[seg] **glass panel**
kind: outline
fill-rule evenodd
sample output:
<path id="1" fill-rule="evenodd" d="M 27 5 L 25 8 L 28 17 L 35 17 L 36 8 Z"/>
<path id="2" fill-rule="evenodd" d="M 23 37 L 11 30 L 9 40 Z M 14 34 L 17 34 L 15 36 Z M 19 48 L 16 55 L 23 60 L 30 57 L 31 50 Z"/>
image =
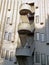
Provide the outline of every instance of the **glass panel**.
<path id="1" fill-rule="evenodd" d="M 47 55 L 47 65 L 49 65 L 49 55 Z"/>
<path id="2" fill-rule="evenodd" d="M 8 37 L 8 41 L 11 41 L 11 33 L 9 33 Z"/>
<path id="3" fill-rule="evenodd" d="M 35 60 L 36 58 L 36 63 L 40 63 L 40 53 L 37 53 L 36 51 Z"/>
<path id="4" fill-rule="evenodd" d="M 45 54 L 41 54 L 41 63 L 42 65 L 46 65 L 46 59 Z"/>
<path id="5" fill-rule="evenodd" d="M 10 52 L 10 61 L 14 60 L 13 59 L 13 52 Z"/>
<path id="6" fill-rule="evenodd" d="M 7 49 L 5 59 L 8 60 L 9 56 L 9 51 Z"/>
<path id="7" fill-rule="evenodd" d="M 42 32 L 41 37 L 41 41 L 44 41 L 44 34 Z"/>
<path id="8" fill-rule="evenodd" d="M 6 23 L 8 24 L 10 20 L 10 17 L 7 17 L 7 19 Z"/>
<path id="9" fill-rule="evenodd" d="M 36 37 L 38 41 L 39 39 L 39 33 L 36 33 Z"/>
<path id="10" fill-rule="evenodd" d="M 8 40 L 8 32 L 5 32 L 4 37 L 5 40 Z"/>
<path id="11" fill-rule="evenodd" d="M 36 16 L 36 23 L 39 23 L 39 16 Z"/>
<path id="12" fill-rule="evenodd" d="M 1 52 L 1 58 L 4 58 L 5 56 L 5 52 L 4 48 Z"/>

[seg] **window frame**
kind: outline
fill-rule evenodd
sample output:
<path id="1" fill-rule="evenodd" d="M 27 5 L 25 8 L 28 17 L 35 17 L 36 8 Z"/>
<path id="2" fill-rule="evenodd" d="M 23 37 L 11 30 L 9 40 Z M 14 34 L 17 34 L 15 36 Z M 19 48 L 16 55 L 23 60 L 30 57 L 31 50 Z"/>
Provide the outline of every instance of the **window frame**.
<path id="1" fill-rule="evenodd" d="M 45 33 L 40 33 L 40 37 L 42 43 L 43 42 L 45 41 Z"/>
<path id="2" fill-rule="evenodd" d="M 7 17 L 6 25 L 7 24 L 9 24 L 10 18 L 11 17 Z"/>
<path id="3" fill-rule="evenodd" d="M 47 65 L 49 65 L 49 55 L 47 55 Z"/>
<path id="4" fill-rule="evenodd" d="M 12 33 L 10 31 L 8 34 L 8 41 L 11 41 Z"/>
<path id="5" fill-rule="evenodd" d="M 1 58 L 4 58 L 5 56 L 5 49 L 2 49 L 1 52 Z"/>
<path id="6" fill-rule="evenodd" d="M 9 32 L 5 31 L 4 36 L 4 40 L 8 40 L 8 33 Z"/>
<path id="7" fill-rule="evenodd" d="M 40 41 L 40 33 L 38 32 L 34 33 L 36 34 L 36 41 Z"/>
<path id="8" fill-rule="evenodd" d="M 36 18 L 36 23 L 39 23 L 39 15 L 37 15 Z"/>
<path id="9" fill-rule="evenodd" d="M 43 54 L 41 54 L 41 65 L 46 65 L 46 56 L 43 52 Z M 44 55 L 44 61 L 42 56 L 42 55 Z M 43 60 L 43 61 L 42 62 L 42 60 Z"/>
<path id="10" fill-rule="evenodd" d="M 40 54 L 41 53 L 37 52 L 35 54 L 35 61 L 36 63 L 40 63 Z M 38 55 L 38 56 L 37 57 L 37 55 Z"/>
<path id="11" fill-rule="evenodd" d="M 10 59 L 8 60 L 13 61 L 13 54 L 14 54 L 12 50 L 10 53 Z"/>
<path id="12" fill-rule="evenodd" d="M 9 50 L 6 51 L 5 60 L 7 60 L 9 59 Z"/>

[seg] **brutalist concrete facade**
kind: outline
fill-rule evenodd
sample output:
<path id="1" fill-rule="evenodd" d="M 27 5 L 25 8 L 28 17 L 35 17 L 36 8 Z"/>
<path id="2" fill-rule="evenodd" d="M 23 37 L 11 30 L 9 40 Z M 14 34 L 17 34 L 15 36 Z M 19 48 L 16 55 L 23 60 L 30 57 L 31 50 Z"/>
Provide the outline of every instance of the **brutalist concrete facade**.
<path id="1" fill-rule="evenodd" d="M 49 65 L 49 0 L 25 0 L 27 1 L 23 0 L 0 0 L 0 65 Z"/>

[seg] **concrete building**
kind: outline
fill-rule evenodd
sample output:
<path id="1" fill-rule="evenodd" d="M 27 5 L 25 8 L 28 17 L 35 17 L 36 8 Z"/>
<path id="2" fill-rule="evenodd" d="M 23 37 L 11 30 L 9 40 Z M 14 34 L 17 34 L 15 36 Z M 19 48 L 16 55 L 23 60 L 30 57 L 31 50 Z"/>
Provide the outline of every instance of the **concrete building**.
<path id="1" fill-rule="evenodd" d="M 49 0 L 0 0 L 0 65 L 49 65 Z"/>

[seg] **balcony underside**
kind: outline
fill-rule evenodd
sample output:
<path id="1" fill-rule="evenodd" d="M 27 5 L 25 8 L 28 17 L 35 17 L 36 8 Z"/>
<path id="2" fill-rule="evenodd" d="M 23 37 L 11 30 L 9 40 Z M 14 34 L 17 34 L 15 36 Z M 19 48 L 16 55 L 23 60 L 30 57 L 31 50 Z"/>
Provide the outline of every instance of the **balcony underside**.
<path id="1" fill-rule="evenodd" d="M 18 33 L 21 34 L 32 34 L 30 31 L 26 30 L 19 30 Z"/>
<path id="2" fill-rule="evenodd" d="M 20 15 L 27 15 L 28 13 L 32 13 L 31 6 L 27 4 L 22 4 L 20 8 Z"/>
<path id="3" fill-rule="evenodd" d="M 31 11 L 27 9 L 23 9 L 20 11 L 20 15 L 28 15 L 26 14 L 31 13 Z"/>
<path id="4" fill-rule="evenodd" d="M 34 2 L 26 2 L 26 4 L 28 4 L 32 6 L 34 6 Z"/>
<path id="5" fill-rule="evenodd" d="M 16 56 L 23 56 L 28 57 L 26 56 L 31 56 L 31 53 L 30 48 L 17 48 L 16 51 Z"/>
<path id="6" fill-rule="evenodd" d="M 17 56 L 17 60 L 19 64 L 20 65 L 28 65 L 27 58 L 27 57 L 22 56 L 24 57 L 20 56 L 18 58 Z"/>

